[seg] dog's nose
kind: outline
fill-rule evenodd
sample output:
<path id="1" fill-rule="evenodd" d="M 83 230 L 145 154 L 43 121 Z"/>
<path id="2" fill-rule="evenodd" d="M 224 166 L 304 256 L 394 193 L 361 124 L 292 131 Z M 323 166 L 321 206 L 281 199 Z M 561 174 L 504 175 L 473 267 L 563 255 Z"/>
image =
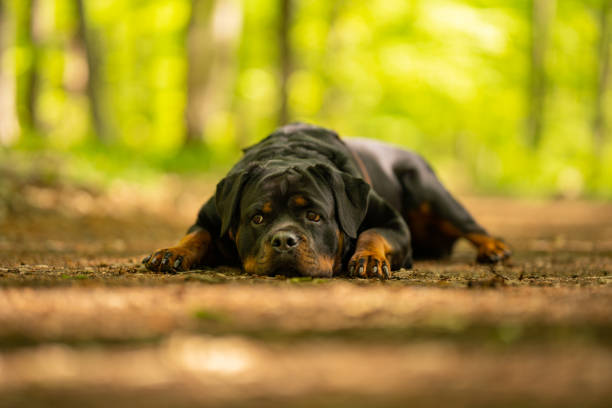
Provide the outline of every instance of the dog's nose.
<path id="1" fill-rule="evenodd" d="M 271 239 L 272 246 L 276 251 L 281 252 L 287 252 L 293 249 L 297 246 L 299 239 L 297 235 L 289 231 L 279 231 L 274 233 Z"/>

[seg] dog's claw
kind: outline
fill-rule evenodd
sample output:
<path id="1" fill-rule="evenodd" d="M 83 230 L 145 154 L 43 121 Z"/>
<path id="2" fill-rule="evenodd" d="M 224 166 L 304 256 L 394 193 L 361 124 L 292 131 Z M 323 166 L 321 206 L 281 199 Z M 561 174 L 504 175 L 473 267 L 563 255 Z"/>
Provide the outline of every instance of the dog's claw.
<path id="1" fill-rule="evenodd" d="M 364 278 L 368 276 L 366 274 L 365 271 L 365 266 L 366 260 L 362 258 L 359 261 L 359 265 L 358 274 L 359 276 Z"/>
<path id="2" fill-rule="evenodd" d="M 476 260 L 478 263 L 489 264 L 494 264 L 502 261 L 510 257 L 512 253 L 512 251 L 504 241 L 500 239 L 487 236 L 483 238 L 481 236 L 477 242 L 475 243 L 478 244 L 478 254 Z"/>
<path id="3" fill-rule="evenodd" d="M 179 268 L 183 260 L 183 257 L 179 255 L 175 261 L 173 265 L 173 266 L 175 269 Z"/>
<path id="4" fill-rule="evenodd" d="M 349 263 L 348 268 L 348 275 L 355 278 L 377 278 L 381 280 L 390 279 L 390 271 L 387 262 L 384 258 L 371 255 L 372 254 L 363 254 L 365 255 L 355 254 Z"/>
<path id="5" fill-rule="evenodd" d="M 164 266 L 168 264 L 169 260 L 169 259 L 172 255 L 172 253 L 171 252 L 167 252 L 164 256 L 162 260 L 161 265 Z"/>
<path id="6" fill-rule="evenodd" d="M 151 259 L 150 264 L 153 266 L 157 266 L 159 264 L 160 258 L 156 256 L 155 256 Z"/>
<path id="7" fill-rule="evenodd" d="M 173 247 L 155 251 L 150 255 L 142 260 L 143 262 L 148 269 L 154 272 L 169 273 L 175 273 L 180 270 L 181 271 L 190 269 L 195 264 L 194 260 L 193 253 L 180 247 Z"/>
<path id="8" fill-rule="evenodd" d="M 389 279 L 390 277 L 390 272 L 388 267 L 385 263 L 385 265 L 383 265 L 382 270 L 383 268 L 383 272 L 386 278 Z"/>

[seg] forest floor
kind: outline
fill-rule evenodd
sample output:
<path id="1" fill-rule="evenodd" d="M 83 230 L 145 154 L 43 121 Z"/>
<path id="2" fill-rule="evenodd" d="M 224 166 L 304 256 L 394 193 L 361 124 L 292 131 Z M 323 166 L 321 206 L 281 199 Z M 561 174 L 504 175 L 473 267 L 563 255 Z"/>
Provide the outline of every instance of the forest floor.
<path id="1" fill-rule="evenodd" d="M 154 249 L 174 243 L 183 234 L 214 184 L 167 177 L 159 186 L 144 187 L 118 183 L 103 191 L 76 185 L 8 177 L 0 187 L 0 407 L 107 407 L 276 406 L 439 406 L 610 406 L 612 395 L 612 204 L 583 201 L 535 201 L 503 198 L 461 197 L 467 208 L 494 234 L 504 237 L 516 252 L 510 262 L 494 267 L 475 265 L 475 253 L 466 242 L 459 243 L 451 259 L 438 262 L 417 262 L 412 270 L 397 271 L 391 281 L 351 279 L 312 279 L 244 276 L 236 269 L 222 268 L 169 275 L 147 272 L 139 260 Z"/>

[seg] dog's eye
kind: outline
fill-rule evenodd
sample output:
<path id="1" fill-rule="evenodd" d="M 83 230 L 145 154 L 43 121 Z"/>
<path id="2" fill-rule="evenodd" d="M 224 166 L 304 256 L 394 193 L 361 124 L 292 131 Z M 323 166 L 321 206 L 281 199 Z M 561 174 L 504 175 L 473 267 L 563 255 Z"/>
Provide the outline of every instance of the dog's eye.
<path id="1" fill-rule="evenodd" d="M 322 217 L 318 214 L 311 211 L 308 211 L 306 215 L 307 219 L 314 222 L 319 222 L 321 218 Z"/>
<path id="2" fill-rule="evenodd" d="M 253 216 L 251 220 L 253 224 L 260 224 L 264 221 L 264 217 L 260 214 L 256 214 L 258 215 Z"/>

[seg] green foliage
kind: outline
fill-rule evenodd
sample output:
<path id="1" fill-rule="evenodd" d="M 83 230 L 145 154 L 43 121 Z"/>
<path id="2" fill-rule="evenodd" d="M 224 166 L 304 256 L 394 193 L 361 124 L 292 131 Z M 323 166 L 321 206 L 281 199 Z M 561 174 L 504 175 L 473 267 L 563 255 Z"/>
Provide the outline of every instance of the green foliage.
<path id="1" fill-rule="evenodd" d="M 601 8 L 603 0 L 557 0 L 545 62 L 548 83 L 540 144 L 534 148 L 525 140 L 529 105 L 531 1 L 435 0 L 375 0 L 366 2 L 313 0 L 293 2 L 290 36 L 293 58 L 287 98 L 292 119 L 313 122 L 338 130 L 342 135 L 376 138 L 418 150 L 431 160 L 446 181 L 485 192 L 612 196 L 612 143 L 608 132 L 600 145 L 594 143 L 593 124 L 598 75 Z M 243 146 L 258 141 L 277 126 L 280 92 L 278 36 L 279 2 L 267 0 L 150 0 L 84 0 L 86 28 L 101 56 L 96 65 L 101 85 L 99 103 L 112 138 L 99 140 L 86 91 L 86 59 L 74 44 L 84 34 L 79 29 L 77 0 L 52 0 L 37 3 L 34 37 L 30 38 L 23 24 L 30 12 L 31 2 L 11 1 L 5 11 L 14 25 L 13 42 L 2 51 L 3 66 L 12 66 L 16 81 L 16 110 L 23 116 L 33 68 L 37 75 L 36 121 L 31 128 L 23 126 L 16 147 L 70 152 L 77 161 L 95 163 L 96 169 L 113 175 L 139 168 L 168 171 L 187 171 L 229 167 Z M 236 49 L 228 56 L 218 49 L 209 53 L 211 67 L 201 75 L 223 72 L 230 78 L 215 92 L 210 92 L 201 145 L 185 144 L 185 111 L 189 99 L 187 37 L 190 31 L 211 37 L 237 35 Z M 193 4 L 204 4 L 208 18 L 206 26 L 195 32 L 190 25 Z M 230 4 L 240 17 L 231 21 L 222 5 Z M 612 106 L 606 98 L 603 111 L 609 118 Z M 208 78 L 209 88 L 214 89 L 218 78 Z"/>

